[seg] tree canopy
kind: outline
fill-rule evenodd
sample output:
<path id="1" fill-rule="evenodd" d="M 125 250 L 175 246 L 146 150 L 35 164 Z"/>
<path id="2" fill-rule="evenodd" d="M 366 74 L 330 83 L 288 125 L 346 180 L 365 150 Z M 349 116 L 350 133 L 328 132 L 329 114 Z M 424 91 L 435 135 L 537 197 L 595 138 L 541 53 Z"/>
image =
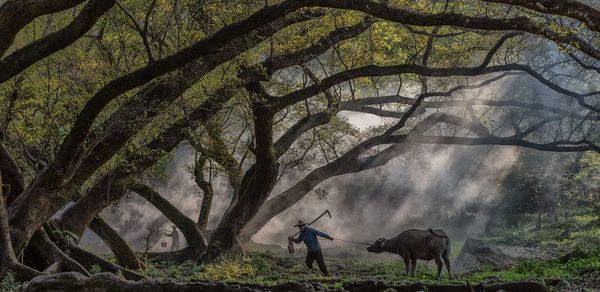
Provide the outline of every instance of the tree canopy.
<path id="1" fill-rule="evenodd" d="M 527 0 L 402 1 L 346 0 L 223 1 L 219 0 L 5 0 L 0 3 L 0 171 L 3 183 L 0 213 L 3 253 L 1 274 L 10 268 L 23 280 L 45 272 L 84 271 L 91 264 L 135 280 L 142 276 L 131 270 L 141 266 L 130 248 L 98 214 L 130 191 L 142 196 L 181 229 L 189 245 L 179 251 L 148 256 L 206 261 L 240 248 L 273 217 L 291 207 L 328 178 L 378 168 L 420 144 L 465 145 L 509 145 L 551 152 L 599 152 L 597 122 L 600 118 L 600 8 L 595 1 Z M 149 177 L 155 177 L 177 147 L 190 144 L 196 152 L 194 175 L 204 200 L 197 220 L 188 218 L 148 184 Z M 206 231 L 214 178 L 224 177 L 232 189 L 232 200 L 215 230 Z M 86 228 L 92 228 L 113 250 L 120 265 L 114 265 L 76 246 Z M 376 126 L 361 129 L 351 119 L 365 116 L 382 118 Z M 283 177 L 293 174 L 301 178 L 281 193 L 272 192 Z M 24 265 L 15 260 L 22 252 L 30 255 Z M 585 162 L 595 165 L 595 158 L 589 156 Z"/>

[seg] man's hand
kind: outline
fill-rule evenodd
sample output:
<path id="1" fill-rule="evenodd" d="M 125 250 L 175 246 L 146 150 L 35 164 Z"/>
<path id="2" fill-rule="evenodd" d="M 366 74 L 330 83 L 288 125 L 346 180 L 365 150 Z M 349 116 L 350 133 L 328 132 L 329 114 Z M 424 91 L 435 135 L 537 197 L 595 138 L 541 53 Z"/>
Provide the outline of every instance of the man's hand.
<path id="1" fill-rule="evenodd" d="M 334 239 L 335 238 L 330 238 L 330 241 L 333 241 Z"/>

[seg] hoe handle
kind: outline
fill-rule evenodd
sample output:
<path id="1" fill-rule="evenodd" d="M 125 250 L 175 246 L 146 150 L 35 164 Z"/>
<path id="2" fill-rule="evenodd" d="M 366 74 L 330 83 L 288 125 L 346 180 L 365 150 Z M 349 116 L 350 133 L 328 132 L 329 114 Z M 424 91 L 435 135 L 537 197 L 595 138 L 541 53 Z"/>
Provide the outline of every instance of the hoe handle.
<path id="1" fill-rule="evenodd" d="M 319 216 L 311 222 L 306 225 L 306 226 L 310 226 L 311 225 L 317 221 L 326 214 L 330 217 L 328 218 L 332 218 L 331 214 L 329 210 L 326 210 Z M 299 231 L 297 232 L 291 236 L 292 238 L 299 234 L 302 231 Z"/>

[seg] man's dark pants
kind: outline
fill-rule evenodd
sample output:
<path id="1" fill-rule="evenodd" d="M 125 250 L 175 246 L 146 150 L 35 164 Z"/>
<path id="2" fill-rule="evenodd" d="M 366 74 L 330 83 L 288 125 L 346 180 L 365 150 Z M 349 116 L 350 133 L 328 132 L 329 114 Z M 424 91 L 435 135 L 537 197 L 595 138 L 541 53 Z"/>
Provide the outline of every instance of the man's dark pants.
<path id="1" fill-rule="evenodd" d="M 319 251 L 312 252 L 308 252 L 306 258 L 306 264 L 309 269 L 313 269 L 313 262 L 316 261 L 322 273 L 326 276 L 330 275 L 329 274 L 326 267 L 321 250 L 317 250 Z"/>

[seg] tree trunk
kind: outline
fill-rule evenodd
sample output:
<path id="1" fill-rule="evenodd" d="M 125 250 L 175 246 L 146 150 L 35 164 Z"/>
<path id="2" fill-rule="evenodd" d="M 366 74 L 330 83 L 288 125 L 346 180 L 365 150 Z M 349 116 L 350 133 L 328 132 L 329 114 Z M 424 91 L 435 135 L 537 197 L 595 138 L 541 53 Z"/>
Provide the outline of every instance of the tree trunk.
<path id="1" fill-rule="evenodd" d="M 110 226 L 101 217 L 97 216 L 91 223 L 89 227 L 92 231 L 100 237 L 113 253 L 119 265 L 128 269 L 139 270 L 141 267 L 140 262 L 136 255 L 122 237 Z"/>
<path id="2" fill-rule="evenodd" d="M 59 174 L 55 168 L 51 167 L 47 167 L 39 173 L 35 180 L 20 194 L 8 208 L 9 218 L 9 223 L 11 227 L 11 237 L 14 250 L 16 254 L 20 254 L 28 244 L 34 234 L 52 215 L 64 205 L 65 201 L 65 188 Z"/>
<path id="3" fill-rule="evenodd" d="M 535 230 L 537 232 L 541 231 L 542 221 L 543 201 L 544 188 L 543 187 L 543 179 L 540 179 L 540 190 L 538 194 L 538 208 L 536 224 Z"/>
<path id="4" fill-rule="evenodd" d="M 174 224 L 181 230 L 186 239 L 187 245 L 182 251 L 182 255 L 184 260 L 197 258 L 206 249 L 207 245 L 202 233 L 195 222 L 180 211 L 168 201 L 150 187 L 140 183 L 131 183 L 129 188 L 145 199 L 155 207 L 169 219 Z"/>
<path id="5" fill-rule="evenodd" d="M 17 279 L 21 281 L 28 281 L 37 276 L 45 274 L 18 263 L 12 247 L 10 236 L 10 228 L 8 222 L 8 216 L 2 188 L 0 188 L 0 280 L 3 279 L 7 272 L 11 271 L 15 273 Z M 1 170 L 0 173 L 0 187 L 2 184 Z"/>
<path id="6" fill-rule="evenodd" d="M 197 224 L 200 230 L 205 234 L 207 229 L 208 221 L 212 204 L 214 193 L 211 183 L 205 180 L 203 170 L 203 168 L 207 160 L 207 159 L 203 154 L 196 162 L 194 169 L 194 175 L 196 184 L 200 187 L 203 192 L 203 197 L 199 214 Z"/>
<path id="7" fill-rule="evenodd" d="M 207 229 L 209 218 L 214 192 L 212 188 L 211 184 L 208 184 L 203 187 L 203 197 L 200 210 L 197 224 L 200 229 L 205 234 Z"/>
<path id="8" fill-rule="evenodd" d="M 268 197 L 276 182 L 278 171 L 278 165 L 275 157 L 273 143 L 273 115 L 270 109 L 265 105 L 257 102 L 253 106 L 256 147 L 255 148 L 256 163 L 247 171 L 243 178 L 239 195 L 237 199 L 224 216 L 213 234 L 208 248 L 203 259 L 210 261 L 215 259 L 225 253 L 233 250 L 239 240 L 238 235 L 242 229 L 256 214 L 264 202 Z M 254 83 L 252 89 L 256 90 L 258 85 Z"/>
<path id="9" fill-rule="evenodd" d="M 539 194 L 538 197 L 538 208 L 536 224 L 535 230 L 538 232 L 541 231 L 542 221 L 542 212 L 543 210 L 542 205 L 543 201 L 542 198 L 542 194 Z"/>
<path id="10" fill-rule="evenodd" d="M 3 278 L 5 274 L 8 270 L 8 264 L 13 261 L 15 261 L 15 257 L 11 242 L 10 235 L 10 228 L 8 224 L 7 214 L 3 191 L 2 188 L 2 173 L 0 168 L 0 254 L 0 278 Z"/>
<path id="11" fill-rule="evenodd" d="M 2 180 L 8 187 L 4 193 L 5 197 L 5 202 L 7 206 L 10 206 L 11 204 L 18 195 L 22 193 L 25 187 L 25 184 L 23 176 L 16 162 L 4 144 L 0 142 L 0 171 L 2 176 Z"/>

